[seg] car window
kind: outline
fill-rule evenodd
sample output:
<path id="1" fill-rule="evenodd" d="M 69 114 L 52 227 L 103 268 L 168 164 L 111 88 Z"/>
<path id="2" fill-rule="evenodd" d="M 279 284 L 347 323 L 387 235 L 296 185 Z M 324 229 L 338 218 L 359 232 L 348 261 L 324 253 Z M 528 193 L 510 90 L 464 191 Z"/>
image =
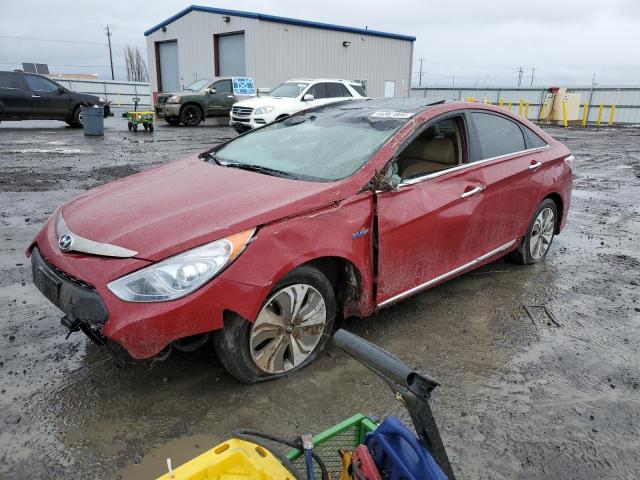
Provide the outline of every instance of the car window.
<path id="1" fill-rule="evenodd" d="M 25 75 L 25 78 L 30 89 L 33 91 L 54 92 L 58 90 L 58 85 L 55 83 L 45 78 L 37 76 L 29 75 Z"/>
<path id="2" fill-rule="evenodd" d="M 277 97 L 281 97 L 294 98 L 300 95 L 304 89 L 308 86 L 308 83 L 300 82 L 286 82 L 273 89 L 269 94 L 269 96 Z"/>
<path id="3" fill-rule="evenodd" d="M 489 113 L 479 112 L 472 112 L 471 115 L 477 134 L 482 154 L 476 157 L 479 159 L 486 159 L 521 151 L 526 149 L 524 136 L 521 129 L 515 122 L 504 117 Z"/>
<path id="4" fill-rule="evenodd" d="M 539 136 L 529 128 L 523 125 L 521 126 L 525 133 L 527 137 L 527 141 L 529 148 L 537 148 L 547 146 L 547 143 Z"/>
<path id="5" fill-rule="evenodd" d="M 352 88 L 360 95 L 364 97 L 366 97 L 366 93 L 364 88 L 362 85 L 358 84 L 350 84 L 351 88 Z"/>
<path id="6" fill-rule="evenodd" d="M 0 72 L 0 88 L 17 89 L 21 89 L 22 87 L 21 83 L 17 75 L 12 73 L 6 72 Z"/>
<path id="7" fill-rule="evenodd" d="M 399 175 L 401 179 L 415 178 L 451 168 L 464 163 L 464 147 L 462 123 L 462 117 L 454 117 L 440 121 L 424 130 L 404 148 L 398 157 L 393 168 L 395 174 Z"/>
<path id="8" fill-rule="evenodd" d="M 229 94 L 233 93 L 232 84 L 231 80 L 223 80 L 215 82 L 212 86 L 216 89 L 216 94 Z"/>
<path id="9" fill-rule="evenodd" d="M 351 93 L 348 90 L 343 84 L 339 83 L 326 83 L 327 93 L 327 97 L 330 98 L 348 97 L 352 97 Z"/>
<path id="10" fill-rule="evenodd" d="M 307 93 L 313 95 L 315 100 L 320 99 L 328 98 L 327 85 L 326 83 L 319 83 L 310 87 Z"/>

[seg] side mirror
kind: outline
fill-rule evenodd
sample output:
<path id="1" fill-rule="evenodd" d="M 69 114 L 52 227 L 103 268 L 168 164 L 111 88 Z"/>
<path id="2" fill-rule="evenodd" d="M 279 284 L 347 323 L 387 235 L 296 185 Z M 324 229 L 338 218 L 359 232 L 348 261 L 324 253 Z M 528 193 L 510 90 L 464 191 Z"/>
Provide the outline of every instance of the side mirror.
<path id="1" fill-rule="evenodd" d="M 399 191 L 400 178 L 394 171 L 394 164 L 392 163 L 385 171 L 381 171 L 376 173 L 373 180 L 374 188 L 379 191 L 384 191 L 382 192 L 391 191 L 395 192 Z"/>
<path id="2" fill-rule="evenodd" d="M 315 99 L 314 95 L 310 94 L 305 94 L 302 99 L 302 101 L 308 102 L 306 101 L 313 101 Z"/>
<path id="3" fill-rule="evenodd" d="M 210 87 L 205 90 L 205 94 L 209 95 L 211 94 L 215 94 L 216 92 L 216 88 L 214 87 Z"/>
<path id="4" fill-rule="evenodd" d="M 62 94 L 66 93 L 66 91 L 63 86 L 58 86 L 57 91 L 58 94 Z"/>

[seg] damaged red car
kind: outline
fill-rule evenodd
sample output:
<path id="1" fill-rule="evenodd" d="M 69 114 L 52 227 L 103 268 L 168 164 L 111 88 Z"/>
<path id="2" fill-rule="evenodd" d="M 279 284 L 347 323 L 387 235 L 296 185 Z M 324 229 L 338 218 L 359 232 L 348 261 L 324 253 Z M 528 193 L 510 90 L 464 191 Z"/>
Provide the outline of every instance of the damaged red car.
<path id="1" fill-rule="evenodd" d="M 431 104 L 411 99 L 372 99 L 339 103 L 305 111 L 233 139 L 208 151 L 95 188 L 57 209 L 29 247 L 34 282 L 41 292 L 65 313 L 62 322 L 71 331 L 81 330 L 99 344 L 118 343 L 137 359 L 155 356 L 168 348 L 193 349 L 211 339 L 224 367 L 245 384 L 280 376 L 308 365 L 324 349 L 336 319 L 351 316 L 366 317 L 383 307 L 506 255 L 524 265 L 541 261 L 566 222 L 572 183 L 573 157 L 568 149 L 535 125 L 502 109 L 477 103 L 445 102 Z"/>

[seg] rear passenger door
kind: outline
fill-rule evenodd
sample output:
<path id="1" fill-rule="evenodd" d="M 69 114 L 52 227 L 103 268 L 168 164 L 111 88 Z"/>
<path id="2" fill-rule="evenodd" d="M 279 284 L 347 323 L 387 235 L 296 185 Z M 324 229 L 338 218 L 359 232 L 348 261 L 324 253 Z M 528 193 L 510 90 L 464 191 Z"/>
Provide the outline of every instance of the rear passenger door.
<path id="1" fill-rule="evenodd" d="M 22 80 L 21 74 L 13 72 L 0 72 L 0 118 L 5 119 L 17 119 L 28 118 L 30 106 L 30 93 L 25 90 Z"/>
<path id="2" fill-rule="evenodd" d="M 485 251 L 489 252 L 523 236 L 539 199 L 544 177 L 544 150 L 548 147 L 545 142 L 532 132 L 530 133 L 539 141 L 530 138 L 525 126 L 513 119 L 497 112 L 481 111 L 469 111 L 472 160 L 482 165 L 482 172 L 485 185 L 484 198 L 484 226 L 480 239 Z"/>
<path id="3" fill-rule="evenodd" d="M 352 97 L 352 96 L 345 86 L 337 82 L 322 82 L 311 86 L 307 93 L 308 93 L 314 96 L 313 102 L 308 102 L 315 106 L 321 105 Z"/>

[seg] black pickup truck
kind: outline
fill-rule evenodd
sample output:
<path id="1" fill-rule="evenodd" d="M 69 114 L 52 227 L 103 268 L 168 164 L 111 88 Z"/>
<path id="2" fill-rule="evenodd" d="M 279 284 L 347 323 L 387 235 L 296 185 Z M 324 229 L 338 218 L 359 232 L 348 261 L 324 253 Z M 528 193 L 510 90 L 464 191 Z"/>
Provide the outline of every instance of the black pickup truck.
<path id="1" fill-rule="evenodd" d="M 64 121 L 73 127 L 82 127 L 82 119 L 80 107 L 83 105 L 87 106 L 98 105 L 103 107 L 105 117 L 112 115 L 109 104 L 102 98 L 87 94 L 72 92 L 61 85 L 44 76 L 16 71 L 0 71 L 0 121 L 15 120 L 32 120 L 36 119 Z"/>

